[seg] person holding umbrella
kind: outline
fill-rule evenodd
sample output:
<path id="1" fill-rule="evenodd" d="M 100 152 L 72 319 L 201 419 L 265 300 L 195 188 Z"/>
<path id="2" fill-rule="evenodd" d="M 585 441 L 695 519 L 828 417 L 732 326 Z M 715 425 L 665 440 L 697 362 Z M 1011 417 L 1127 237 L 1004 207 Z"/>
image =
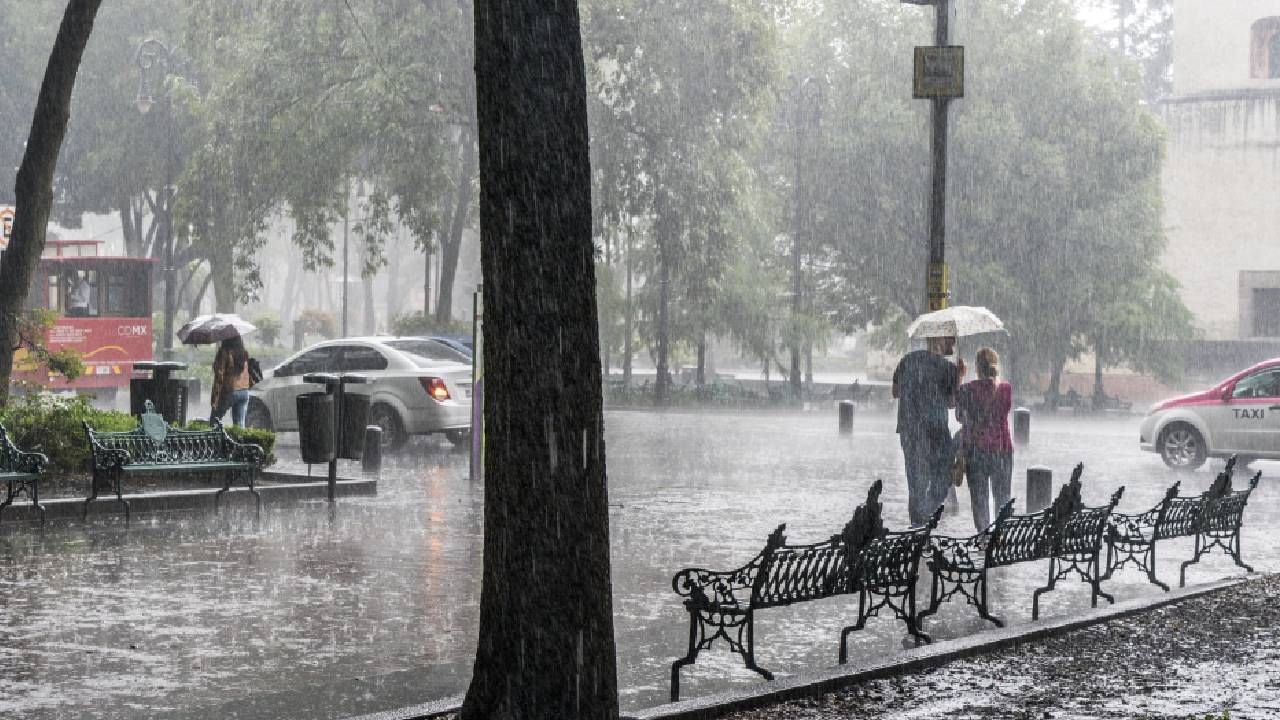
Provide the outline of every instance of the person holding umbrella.
<path id="1" fill-rule="evenodd" d="M 910 352 L 900 360 L 894 372 L 892 382 L 892 397 L 898 400 L 897 427 L 905 462 L 908 490 L 908 513 L 911 527 L 923 526 L 935 510 L 946 501 L 950 480 L 950 471 L 954 457 L 948 421 L 949 409 L 955 406 L 955 394 L 966 369 L 962 359 L 954 364 L 946 358 L 954 351 L 956 337 L 952 335 L 926 335 L 927 349 Z"/>
<path id="2" fill-rule="evenodd" d="M 241 336 L 256 330 L 255 326 L 233 314 L 201 315 L 190 321 L 177 332 L 179 339 L 186 344 L 194 345 L 220 343 L 219 348 L 214 360 L 210 423 L 220 422 L 227 410 L 231 410 L 233 424 L 238 427 L 244 427 L 247 412 L 251 382 L 249 368 L 249 356 Z"/>
<path id="3" fill-rule="evenodd" d="M 237 427 L 244 427 L 248 407 L 250 380 L 248 354 L 241 337 L 237 335 L 221 342 L 213 364 L 214 375 L 211 396 L 211 410 L 210 423 L 220 422 L 227 410 L 231 410 L 233 424 Z"/>

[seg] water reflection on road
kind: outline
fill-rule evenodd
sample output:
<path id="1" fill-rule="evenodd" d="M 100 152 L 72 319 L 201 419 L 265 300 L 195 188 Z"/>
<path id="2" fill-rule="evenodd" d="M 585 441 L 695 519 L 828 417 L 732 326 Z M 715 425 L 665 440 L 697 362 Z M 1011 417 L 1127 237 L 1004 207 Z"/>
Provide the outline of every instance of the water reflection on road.
<path id="1" fill-rule="evenodd" d="M 0 535 L 0 717 L 60 718 L 205 717 L 338 717 L 421 702 L 464 691 L 475 643 L 482 544 L 482 487 L 467 480 L 467 456 L 430 441 L 386 466 L 378 496 L 271 506 L 257 520 L 246 506 L 217 516 L 201 511 L 140 516 L 127 530 L 119 521 L 52 522 L 43 530 L 5 522 Z M 743 414 L 615 412 L 607 416 L 616 629 L 624 710 L 656 704 L 666 697 L 669 661 L 684 653 L 687 619 L 669 584 L 675 570 L 690 565 L 727 569 L 743 564 L 759 550 L 772 528 L 785 521 L 792 541 L 820 541 L 840 529 L 875 478 L 885 478 L 885 514 L 891 526 L 902 526 L 906 517 L 900 452 L 887 417 L 860 417 L 853 437 L 838 436 L 834 414 Z M 1032 444 L 1016 458 L 1015 495 L 1021 494 L 1026 465 L 1047 464 L 1060 483 L 1075 462 L 1085 461 L 1085 502 L 1098 505 L 1120 483 L 1128 487 L 1120 509 L 1131 512 L 1151 507 L 1178 476 L 1136 449 L 1136 420 L 1037 420 Z M 757 660 L 780 675 L 834 665 L 839 629 L 850 617 L 849 599 L 832 600 L 760 613 Z M 683 672 L 686 697 L 759 681 L 736 657 L 717 649 Z M 1030 590 L 1043 583 L 1044 564 L 1001 570 L 992 582 L 992 606 L 1011 622 L 1029 620 Z M 1278 551 L 1264 541 L 1276 515 L 1265 478 L 1246 517 L 1245 554 L 1258 570 L 1279 570 Z M 901 650 L 902 626 L 882 617 L 854 637 L 853 654 L 878 655 Z M 969 608 L 952 604 L 929 623 L 930 633 L 945 639 L 987 628 Z M 1068 582 L 1043 600 L 1043 613 L 1059 614 L 1088 606 L 1087 586 Z M 1160 591 L 1128 571 L 1106 586 L 1119 600 Z M 1189 540 L 1162 547 L 1161 576 L 1176 581 L 1176 563 L 1191 552 Z M 1190 571 L 1190 581 L 1215 579 L 1236 570 L 1217 556 Z M 944 519 L 943 532 L 972 532 L 967 510 Z M 1209 471 L 1182 478 L 1187 493 L 1208 486 Z M 1258 464 L 1274 476 L 1277 464 Z"/>

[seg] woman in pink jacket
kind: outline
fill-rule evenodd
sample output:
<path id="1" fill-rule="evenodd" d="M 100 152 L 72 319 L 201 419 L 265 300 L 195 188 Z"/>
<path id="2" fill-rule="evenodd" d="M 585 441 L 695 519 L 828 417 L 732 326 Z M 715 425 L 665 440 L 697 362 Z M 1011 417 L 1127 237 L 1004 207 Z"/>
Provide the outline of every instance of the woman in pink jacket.
<path id="1" fill-rule="evenodd" d="M 978 531 L 984 530 L 991 524 L 994 514 L 1011 498 L 1013 448 L 1008 423 L 1011 401 L 1011 385 L 999 379 L 999 356 L 992 348 L 983 348 L 978 352 L 976 361 L 977 379 L 963 385 L 958 389 L 956 404 L 957 417 L 965 428 L 963 434 L 967 459 L 967 472 L 974 523 Z"/>

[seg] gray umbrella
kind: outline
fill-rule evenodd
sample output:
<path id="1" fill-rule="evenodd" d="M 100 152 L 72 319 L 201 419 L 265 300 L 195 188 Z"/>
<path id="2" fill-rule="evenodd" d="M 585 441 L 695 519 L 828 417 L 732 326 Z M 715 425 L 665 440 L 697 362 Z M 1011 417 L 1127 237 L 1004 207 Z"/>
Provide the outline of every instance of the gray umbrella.
<path id="1" fill-rule="evenodd" d="M 176 335 L 185 344 L 195 345 L 214 344 L 230 338 L 245 335 L 256 330 L 256 326 L 233 313 L 200 315 L 187 323 L 177 331 Z"/>

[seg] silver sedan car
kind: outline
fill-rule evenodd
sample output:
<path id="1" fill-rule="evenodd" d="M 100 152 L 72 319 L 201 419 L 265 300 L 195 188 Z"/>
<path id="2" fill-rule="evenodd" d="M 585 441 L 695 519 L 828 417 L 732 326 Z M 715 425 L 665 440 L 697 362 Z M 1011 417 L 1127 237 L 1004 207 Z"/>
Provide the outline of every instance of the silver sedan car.
<path id="1" fill-rule="evenodd" d="M 465 445 L 470 437 L 472 373 L 469 359 L 444 345 L 419 338 L 370 337 L 325 341 L 302 350 L 273 369 L 264 372 L 264 378 L 250 390 L 247 425 L 279 431 L 295 431 L 299 428 L 296 413 L 297 397 L 302 393 L 322 390 L 321 386 L 303 381 L 303 376 L 313 373 L 358 373 L 368 377 L 369 384 L 347 384 L 347 392 L 370 395 L 369 424 L 381 427 L 384 447 L 390 450 L 400 449 L 411 435 L 442 433 L 455 445 Z"/>

